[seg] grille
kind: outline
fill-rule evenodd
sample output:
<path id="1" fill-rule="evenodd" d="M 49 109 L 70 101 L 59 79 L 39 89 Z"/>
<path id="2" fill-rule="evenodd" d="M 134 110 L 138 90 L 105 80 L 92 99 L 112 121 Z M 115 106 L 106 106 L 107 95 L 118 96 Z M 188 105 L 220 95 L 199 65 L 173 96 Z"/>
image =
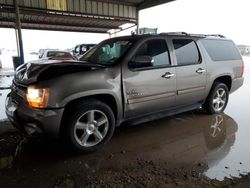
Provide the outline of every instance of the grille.
<path id="1" fill-rule="evenodd" d="M 11 98 L 14 103 L 19 104 L 23 101 L 23 98 L 15 92 L 12 91 L 11 96 Z"/>
<path id="2" fill-rule="evenodd" d="M 18 86 L 14 83 L 12 84 L 11 93 L 11 98 L 14 103 L 19 104 L 24 100 L 25 96 L 26 88 Z"/>

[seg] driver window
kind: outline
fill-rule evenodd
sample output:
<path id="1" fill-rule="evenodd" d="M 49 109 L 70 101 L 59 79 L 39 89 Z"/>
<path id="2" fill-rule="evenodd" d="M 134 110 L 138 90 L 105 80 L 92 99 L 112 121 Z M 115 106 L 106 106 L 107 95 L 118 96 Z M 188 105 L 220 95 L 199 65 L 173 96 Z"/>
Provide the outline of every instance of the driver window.
<path id="1" fill-rule="evenodd" d="M 150 40 L 142 44 L 137 51 L 134 57 L 143 56 L 150 56 L 153 60 L 153 67 L 158 66 L 170 66 L 169 53 L 167 46 L 166 41 L 162 39 L 152 39 L 154 40 Z"/>

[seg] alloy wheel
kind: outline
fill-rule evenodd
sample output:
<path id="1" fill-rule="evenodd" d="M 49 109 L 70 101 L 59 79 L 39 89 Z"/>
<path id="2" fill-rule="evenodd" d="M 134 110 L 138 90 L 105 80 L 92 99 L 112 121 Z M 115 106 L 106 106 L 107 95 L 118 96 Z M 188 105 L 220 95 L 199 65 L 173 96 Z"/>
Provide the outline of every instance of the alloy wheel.
<path id="1" fill-rule="evenodd" d="M 92 147 L 96 145 L 102 141 L 105 137 L 107 134 L 109 127 L 109 121 L 106 115 L 106 114 L 99 110 L 90 110 L 86 112 L 77 120 L 77 121 L 74 127 L 74 137 L 78 144 L 85 147 Z"/>
<path id="2" fill-rule="evenodd" d="M 220 112 L 224 107 L 227 101 L 227 96 L 226 92 L 223 88 L 219 88 L 215 93 L 214 97 L 213 98 L 213 107 L 216 112 Z"/>

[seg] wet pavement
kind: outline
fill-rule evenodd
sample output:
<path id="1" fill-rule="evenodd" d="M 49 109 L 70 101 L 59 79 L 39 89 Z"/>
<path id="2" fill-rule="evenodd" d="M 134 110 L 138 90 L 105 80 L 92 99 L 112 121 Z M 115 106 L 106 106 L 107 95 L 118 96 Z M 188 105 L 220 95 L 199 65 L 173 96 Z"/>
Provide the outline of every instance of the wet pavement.
<path id="1" fill-rule="evenodd" d="M 245 59 L 245 83 L 243 87 L 231 95 L 228 106 L 223 114 L 211 115 L 207 115 L 199 111 L 190 112 L 135 126 L 125 126 L 117 129 L 111 141 L 101 150 L 94 153 L 82 155 L 76 155 L 65 150 L 64 146 L 55 142 L 34 140 L 26 138 L 13 128 L 7 122 L 0 122 L 0 187 L 20 187 L 20 182 L 23 187 L 50 187 L 56 185 L 59 179 L 81 174 L 81 177 L 86 177 L 106 169 L 118 169 L 122 170 L 128 166 L 132 166 L 137 164 L 138 160 L 155 161 L 163 161 L 170 167 L 190 165 L 204 164 L 203 174 L 208 177 L 214 179 L 222 180 L 226 177 L 240 177 L 240 175 L 250 172 L 250 149 L 249 145 L 250 137 L 250 120 L 249 109 L 250 103 L 249 99 L 250 93 L 250 58 Z M 7 92 L 2 92 L 0 103 Z"/>
<path id="2" fill-rule="evenodd" d="M 12 82 L 13 77 L 14 75 L 14 71 L 13 69 L 9 69 L 5 68 L 6 69 L 0 69 L 0 90 L 7 89 L 9 89 Z"/>
<path id="3" fill-rule="evenodd" d="M 7 118 L 5 114 L 4 108 L 5 104 L 5 99 L 7 95 L 10 91 L 10 86 L 11 86 L 14 75 L 14 70 L 10 68 L 3 68 L 5 69 L 0 69 L 0 121 L 2 121 L 6 119 Z M 1 131 L 1 127 L 0 129 Z"/>
<path id="4" fill-rule="evenodd" d="M 0 88 L 0 100 L 1 98 L 0 103 L 0 108 L 1 106 L 0 113 L 0 121 L 3 121 L 7 119 L 7 116 L 6 116 L 4 108 L 5 104 L 5 99 L 8 94 L 10 91 L 11 90 L 7 89 L 1 90 Z M 0 129 L 1 131 L 1 127 Z"/>

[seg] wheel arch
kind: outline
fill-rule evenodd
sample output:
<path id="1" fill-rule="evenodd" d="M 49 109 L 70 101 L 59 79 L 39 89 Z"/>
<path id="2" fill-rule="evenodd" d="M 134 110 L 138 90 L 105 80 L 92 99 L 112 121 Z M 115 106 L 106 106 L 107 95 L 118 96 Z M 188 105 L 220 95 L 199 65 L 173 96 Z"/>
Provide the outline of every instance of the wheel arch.
<path id="1" fill-rule="evenodd" d="M 71 100 L 66 103 L 64 109 L 65 109 L 62 116 L 62 120 L 60 128 L 60 135 L 66 126 L 62 123 L 65 122 L 65 118 L 67 118 L 67 115 L 70 111 L 70 109 L 82 102 L 87 100 L 94 99 L 102 102 L 106 104 L 110 107 L 114 114 L 116 125 L 117 126 L 122 113 L 120 107 L 119 109 L 118 101 L 112 94 L 105 93 L 101 93 L 97 94 L 85 96 L 82 96 Z"/>
<path id="2" fill-rule="evenodd" d="M 222 75 L 218 77 L 213 81 L 212 87 L 215 85 L 213 84 L 220 82 L 220 83 L 224 83 L 228 88 L 229 92 L 230 92 L 232 85 L 232 77 L 229 75 Z"/>

